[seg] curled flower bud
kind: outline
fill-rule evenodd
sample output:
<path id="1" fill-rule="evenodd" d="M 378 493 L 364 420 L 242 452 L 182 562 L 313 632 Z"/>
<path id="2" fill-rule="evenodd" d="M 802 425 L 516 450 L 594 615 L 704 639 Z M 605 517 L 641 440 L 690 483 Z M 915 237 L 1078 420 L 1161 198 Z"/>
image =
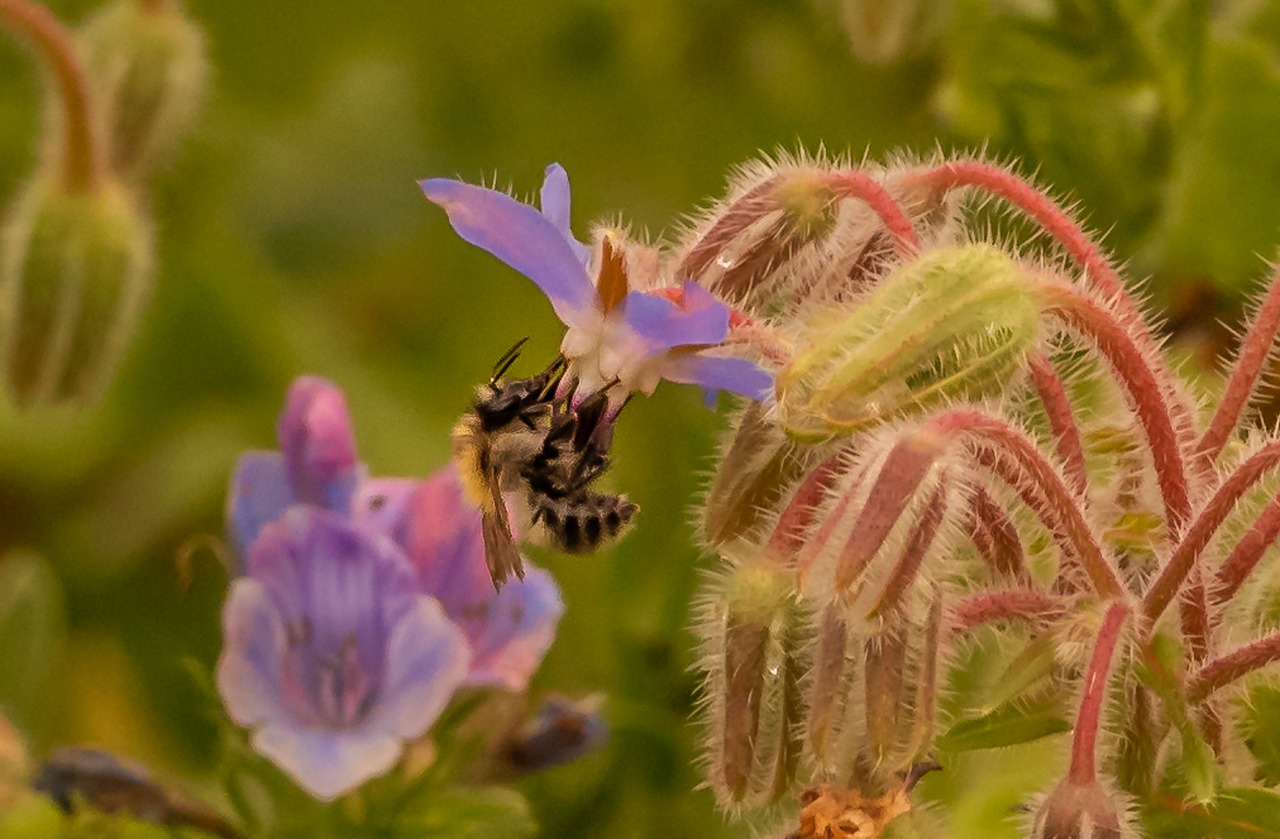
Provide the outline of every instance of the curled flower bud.
<path id="1" fill-rule="evenodd" d="M 702 630 L 712 784 L 719 799 L 727 805 L 760 803 L 786 793 L 794 772 L 793 741 L 799 726 L 798 678 L 801 666 L 803 614 L 795 599 L 791 574 L 771 564 L 751 559 L 732 564 L 705 605 L 700 626 Z"/>
<path id="2" fill-rule="evenodd" d="M 717 547 L 754 535 L 766 512 L 780 500 L 784 488 L 801 476 L 805 461 L 799 454 L 798 446 L 767 419 L 765 408 L 753 401 L 743 408 L 732 431 L 723 445 L 718 469 L 712 481 L 702 508 L 703 537 L 713 546 Z"/>
<path id="3" fill-rule="evenodd" d="M 1120 839 L 1128 833 L 1124 809 L 1096 782 L 1079 786 L 1068 779 L 1061 782 L 1040 806 L 1034 817 L 1031 836 L 1035 839 Z"/>
<path id="4" fill-rule="evenodd" d="M 192 127 L 202 101 L 209 71 L 203 32 L 183 11 L 179 0 L 144 2 L 140 0 L 116 0 L 91 17 L 80 34 L 80 43 L 99 110 L 100 136 L 106 141 L 111 171 L 131 182 L 143 178 L 168 159 Z"/>
<path id="5" fill-rule="evenodd" d="M 109 179 L 95 189 L 68 192 L 48 178 L 37 178 L 18 199 L 6 224 L 0 256 L 0 313 L 5 321 L 4 372 L 10 394 L 23 405 L 93 399 L 105 388 L 134 330 L 149 289 L 153 250 L 151 227 L 129 190 Z"/>
<path id="6" fill-rule="evenodd" d="M 1021 268 L 1010 256 L 985 244 L 932 250 L 888 275 L 857 307 L 831 323 L 811 324 L 812 344 L 802 349 L 777 378 L 779 418 L 786 431 L 799 439 L 824 439 L 856 432 L 892 417 L 916 412 L 949 398 L 978 398 L 1004 390 L 1036 339 L 1039 313 L 1034 294 Z"/>
<path id="7" fill-rule="evenodd" d="M 536 713 L 525 720 L 507 738 L 501 748 L 502 754 L 512 767 L 522 771 L 536 771 L 573 762 L 601 748 L 608 739 L 609 725 L 601 710 L 604 696 L 596 694 L 577 701 L 563 696 L 549 696 Z"/>

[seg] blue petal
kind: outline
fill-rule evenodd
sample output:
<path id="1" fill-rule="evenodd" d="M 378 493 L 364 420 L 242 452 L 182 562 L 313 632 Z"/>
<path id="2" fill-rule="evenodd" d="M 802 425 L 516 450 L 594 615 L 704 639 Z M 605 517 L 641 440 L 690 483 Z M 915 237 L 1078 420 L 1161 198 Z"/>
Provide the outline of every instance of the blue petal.
<path id="1" fill-rule="evenodd" d="M 538 211 L 499 192 L 447 179 L 429 179 L 419 182 L 427 198 L 445 209 L 455 230 L 464 240 L 485 250 L 530 279 L 546 294 L 560 319 L 571 326 L 596 305 L 596 291 L 585 269 L 559 229 Z"/>
<path id="2" fill-rule="evenodd" d="M 589 265 L 591 257 L 591 249 L 577 240 L 573 235 L 570 224 L 571 218 L 570 187 L 566 171 L 556 162 L 546 168 L 540 195 L 540 203 L 542 214 L 560 231 L 584 267 Z"/>
<path id="3" fill-rule="evenodd" d="M 664 372 L 664 378 L 677 382 L 697 385 L 710 390 L 724 390 L 759 401 L 767 399 L 771 392 L 774 384 L 772 375 L 748 359 L 692 353 L 685 355 L 671 357 Z"/>
<path id="4" fill-rule="evenodd" d="M 630 292 L 624 302 L 624 320 L 631 329 L 642 338 L 654 354 L 679 346 L 690 345 L 713 345 L 721 343 L 729 332 L 729 310 L 696 283 L 689 281 L 684 284 L 684 301 L 679 304 L 660 296 L 636 291 Z"/>
<path id="5" fill-rule="evenodd" d="M 239 458 L 232 479 L 227 508 L 227 517 L 231 540 L 242 563 L 250 546 L 257 537 L 263 526 L 279 519 L 287 508 L 296 501 L 283 456 L 276 452 L 250 451 Z"/>

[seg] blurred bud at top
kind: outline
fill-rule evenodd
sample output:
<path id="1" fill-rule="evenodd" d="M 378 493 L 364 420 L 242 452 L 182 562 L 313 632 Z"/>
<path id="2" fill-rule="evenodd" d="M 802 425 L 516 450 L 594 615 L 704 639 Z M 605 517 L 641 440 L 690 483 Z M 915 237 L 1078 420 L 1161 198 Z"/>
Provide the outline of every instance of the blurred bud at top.
<path id="1" fill-rule="evenodd" d="M 603 696 L 593 695 L 577 701 L 563 696 L 549 696 L 536 713 L 528 718 L 507 738 L 502 747 L 503 757 L 517 770 L 536 771 L 573 762 L 603 747 L 609 736 L 609 724 L 601 712 Z"/>
<path id="2" fill-rule="evenodd" d="M 889 65 L 914 57 L 924 50 L 934 39 L 946 18 L 949 4 L 935 0 L 825 0 L 824 5 L 834 6 L 848 38 L 851 51 L 858 61 L 872 65 Z"/>
<path id="3" fill-rule="evenodd" d="M 1132 833 L 1127 827 L 1124 811 L 1099 783 L 1077 784 L 1065 778 L 1041 804 L 1034 817 L 1031 835 L 1034 839 L 1119 839 Z"/>
<path id="4" fill-rule="evenodd" d="M 4 377 L 10 397 L 21 406 L 90 402 L 105 390 L 133 334 L 150 287 L 153 253 L 152 228 L 128 188 L 108 177 L 91 189 L 68 189 L 48 176 L 37 176 L 17 199 L 6 218 L 0 239 L 0 334 L 4 334 Z"/>
<path id="5" fill-rule="evenodd" d="M 817 308 L 811 314 L 807 334 L 814 336 L 777 378 L 779 418 L 787 432 L 800 439 L 826 439 L 860 431 L 892 417 L 912 414 L 949 399 L 977 399 L 1004 391 L 1038 336 L 1039 309 L 1022 267 L 1008 255 L 991 246 L 977 244 L 929 251 L 886 276 L 853 311 Z"/>
<path id="6" fill-rule="evenodd" d="M 181 142 L 190 132 L 204 98 L 209 71 L 203 33 L 182 8 L 181 0 L 118 0 L 103 7 L 87 21 L 80 33 L 80 48 L 97 107 L 99 134 L 105 143 L 110 170 L 132 183 L 146 178 L 171 158 Z"/>

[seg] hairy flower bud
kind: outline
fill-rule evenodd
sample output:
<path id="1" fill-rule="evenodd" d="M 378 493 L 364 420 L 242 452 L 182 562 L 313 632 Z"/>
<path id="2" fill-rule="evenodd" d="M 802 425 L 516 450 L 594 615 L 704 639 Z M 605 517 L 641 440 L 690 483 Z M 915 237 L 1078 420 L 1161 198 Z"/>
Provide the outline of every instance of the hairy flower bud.
<path id="1" fill-rule="evenodd" d="M 4 376 L 13 399 L 23 405 L 92 399 L 103 390 L 133 332 L 149 288 L 153 249 L 151 227 L 129 190 L 113 180 L 86 192 L 66 191 L 47 178 L 37 178 L 19 198 L 5 225 L 0 260 L 0 316 L 4 320 Z"/>
<path id="2" fill-rule="evenodd" d="M 915 598 L 910 609 L 899 610 L 877 627 L 860 621 L 837 618 L 834 604 L 825 615 L 808 657 L 816 664 L 809 683 L 805 751 L 825 779 L 854 779 L 865 792 L 883 793 L 927 756 L 932 740 L 938 693 L 943 599 L 935 592 L 932 596 Z"/>
<path id="3" fill-rule="evenodd" d="M 890 274 L 853 309 L 833 319 L 830 313 L 817 313 L 807 327 L 809 343 L 777 377 L 779 420 L 788 433 L 799 439 L 824 439 L 854 433 L 892 417 L 918 412 L 949 398 L 979 398 L 1005 390 L 1036 339 L 1040 309 L 1022 268 L 1008 255 L 986 244 L 931 250 Z"/>
<path id="4" fill-rule="evenodd" d="M 99 108 L 101 135 L 106 142 L 112 171 L 129 181 L 146 177 L 169 158 L 192 127 L 202 101 L 208 77 L 208 63 L 203 32 L 182 10 L 179 0 L 162 0 L 150 3 L 139 0 L 116 0 L 90 18 L 81 33 L 81 47 Z"/>
<path id="5" fill-rule="evenodd" d="M 784 488 L 803 474 L 804 461 L 797 451 L 798 447 L 768 420 L 766 409 L 754 402 L 746 406 L 722 449 L 719 465 L 702 507 L 703 539 L 716 548 L 759 534 L 758 530 L 767 512 L 780 501 Z"/>
<path id="6" fill-rule="evenodd" d="M 1129 833 L 1123 808 L 1096 782 L 1079 786 L 1067 779 L 1059 784 L 1040 806 L 1033 819 L 1031 836 L 1035 839 L 1119 839 Z"/>
<path id="7" fill-rule="evenodd" d="M 720 295 L 739 301 L 751 308 L 766 301 L 772 292 L 770 278 L 806 245 L 829 233 L 835 222 L 839 195 L 832 189 L 827 172 L 817 166 L 801 164 L 778 167 L 759 165 L 742 169 L 729 197 L 711 212 L 681 260 L 677 274 L 693 278 Z"/>
<path id="8" fill-rule="evenodd" d="M 753 558 L 731 564 L 705 601 L 700 622 L 702 641 L 711 782 L 717 796 L 726 806 L 760 804 L 787 794 L 794 776 L 798 754 L 795 744 L 800 722 L 799 680 L 802 669 L 801 650 L 805 639 L 804 616 L 795 598 L 791 575 L 775 565 Z"/>

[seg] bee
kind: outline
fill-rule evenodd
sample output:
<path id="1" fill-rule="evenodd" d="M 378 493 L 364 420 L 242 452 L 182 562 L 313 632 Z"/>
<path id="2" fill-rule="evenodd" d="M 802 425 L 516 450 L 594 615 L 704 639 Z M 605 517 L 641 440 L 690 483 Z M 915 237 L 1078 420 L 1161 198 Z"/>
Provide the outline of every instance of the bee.
<path id="1" fill-rule="evenodd" d="M 478 387 L 470 410 L 459 420 L 452 433 L 454 453 L 466 494 L 481 511 L 486 560 L 496 589 L 513 575 L 523 579 L 523 568 L 503 494 L 514 491 L 531 539 L 573 554 L 591 553 L 620 534 L 639 508 L 623 496 L 592 491 L 591 485 L 608 467 L 608 453 L 612 440 L 612 419 L 608 415 L 608 387 L 574 404 L 572 390 L 556 397 L 567 367 L 562 356 L 537 375 L 522 379 L 504 379 L 527 339 L 520 340 L 497 361 L 487 384 Z"/>

